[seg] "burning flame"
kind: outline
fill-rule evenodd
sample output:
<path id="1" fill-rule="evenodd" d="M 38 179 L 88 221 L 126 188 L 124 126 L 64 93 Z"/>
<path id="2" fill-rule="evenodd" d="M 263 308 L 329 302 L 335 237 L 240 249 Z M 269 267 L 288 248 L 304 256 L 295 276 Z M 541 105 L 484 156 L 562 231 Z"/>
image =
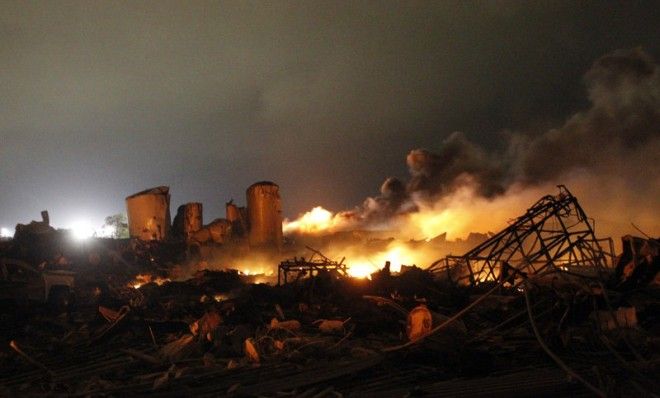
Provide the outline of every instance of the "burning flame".
<path id="1" fill-rule="evenodd" d="M 348 271 L 348 275 L 355 278 L 364 278 L 371 279 L 371 274 L 375 272 L 379 269 L 375 264 L 358 262 L 359 263 L 354 263 L 349 266 Z"/>
<path id="2" fill-rule="evenodd" d="M 250 278 L 250 282 L 257 284 L 264 283 L 268 283 L 274 281 L 273 278 L 274 272 L 271 270 L 264 270 L 263 268 L 259 269 L 255 269 L 243 268 L 245 269 L 239 270 L 239 274 Z"/>
<path id="3" fill-rule="evenodd" d="M 255 276 L 262 275 L 267 276 L 271 276 L 275 273 L 271 270 L 267 270 L 263 268 L 259 269 L 258 269 L 242 268 L 244 269 L 239 269 L 239 274 L 247 276 Z"/>
<path id="4" fill-rule="evenodd" d="M 253 280 L 266 280 L 275 275 L 274 265 L 279 261 L 279 258 L 262 255 L 252 255 L 241 258 L 232 259 L 229 268 L 236 270 L 240 275 L 254 278 Z M 260 278 L 255 278 L 256 277 L 262 277 Z"/>
<path id="5" fill-rule="evenodd" d="M 331 230 L 335 222 L 335 215 L 321 206 L 317 206 L 302 215 L 297 219 L 293 221 L 285 220 L 283 224 L 283 230 L 285 234 L 296 232 L 303 233 L 312 234 Z"/>
<path id="6" fill-rule="evenodd" d="M 365 278 L 384 267 L 385 263 L 389 260 L 391 272 L 400 272 L 402 265 L 416 265 L 424 267 L 450 253 L 434 251 L 432 244 L 426 247 L 404 243 L 412 239 L 429 241 L 433 238 L 445 233 L 448 240 L 454 242 L 467 238 L 471 232 L 486 233 L 506 226 L 506 221 L 514 217 L 521 212 L 538 198 L 539 193 L 533 190 L 513 187 L 504 195 L 491 199 L 485 198 L 477 194 L 475 186 L 467 185 L 458 188 L 451 194 L 439 199 L 433 203 L 413 196 L 412 201 L 416 211 L 394 215 L 389 219 L 376 225 L 369 224 L 359 217 L 347 217 L 348 212 L 333 213 L 320 206 L 315 207 L 295 220 L 284 222 L 284 232 L 288 234 L 293 233 L 315 235 L 329 234 L 342 230 L 366 230 L 378 228 L 384 231 L 395 231 L 390 236 L 396 239 L 385 247 L 378 250 L 367 250 L 363 247 L 349 247 L 342 245 L 323 249 L 324 253 L 332 258 L 341 258 L 345 256 L 349 275 L 358 278 Z"/>
<path id="7" fill-rule="evenodd" d="M 464 239 L 472 232 L 484 233 L 500 229 L 506 225 L 506 221 L 517 216 L 546 192 L 545 188 L 524 188 L 514 185 L 504 194 L 495 198 L 485 198 L 477 194 L 476 186 L 467 184 L 458 188 L 452 193 L 439 199 L 433 203 L 413 196 L 410 207 L 418 210 L 392 216 L 389 220 L 376 225 L 362 224 L 364 220 L 358 216 L 349 217 L 351 212 L 332 213 L 319 205 L 293 221 L 285 220 L 283 227 L 284 233 L 315 234 L 331 233 L 340 230 L 367 230 L 377 228 L 396 231 L 399 239 L 430 239 L 446 232 L 448 239 Z"/>
<path id="8" fill-rule="evenodd" d="M 160 286 L 166 283 L 172 281 L 168 278 L 164 278 L 156 276 L 156 277 L 150 274 L 138 274 L 133 281 L 129 282 L 128 286 L 138 290 L 142 286 L 149 283 L 154 283 Z"/>
<path id="9" fill-rule="evenodd" d="M 378 252 L 370 256 L 358 253 L 351 254 L 347 255 L 348 271 L 349 276 L 359 278 L 370 278 L 371 274 L 385 268 L 386 261 L 390 263 L 390 271 L 395 273 L 400 272 L 403 265 L 412 265 L 424 260 L 424 256 L 417 253 L 399 242 L 392 242 L 385 251 Z"/>

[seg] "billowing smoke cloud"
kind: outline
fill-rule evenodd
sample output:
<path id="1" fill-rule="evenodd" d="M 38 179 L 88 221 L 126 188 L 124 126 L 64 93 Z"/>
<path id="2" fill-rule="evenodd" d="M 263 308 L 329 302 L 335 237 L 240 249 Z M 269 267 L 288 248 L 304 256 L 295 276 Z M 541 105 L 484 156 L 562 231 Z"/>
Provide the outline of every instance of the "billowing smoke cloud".
<path id="1" fill-rule="evenodd" d="M 635 207 L 647 216 L 654 212 L 660 192 L 660 163 L 656 160 L 660 152 L 660 69 L 653 59 L 640 48 L 629 50 L 619 50 L 597 59 L 584 77 L 590 102 L 589 109 L 573 115 L 559 128 L 534 134 L 530 133 L 510 132 L 502 135 L 506 143 L 500 151 L 488 151 L 468 140 L 464 134 L 457 131 L 444 140 L 438 150 L 415 149 L 408 154 L 406 160 L 410 174 L 408 182 L 389 177 L 382 186 L 380 195 L 366 200 L 362 206 L 353 211 L 340 213 L 339 217 L 348 222 L 344 226 L 366 228 L 380 226 L 399 215 L 412 214 L 424 209 L 433 209 L 437 212 L 441 204 L 452 202 L 446 199 L 460 191 L 464 197 L 465 187 L 480 200 L 496 200 L 503 195 L 520 195 L 523 190 L 538 192 L 540 187 L 549 187 L 553 184 L 577 184 L 579 190 L 589 197 L 599 196 L 595 211 L 605 216 L 614 209 Z M 651 223 L 658 223 L 656 216 Z"/>
<path id="2" fill-rule="evenodd" d="M 478 187 L 478 193 L 485 197 L 492 197 L 504 192 L 504 171 L 501 164 L 490 158 L 483 149 L 474 145 L 461 132 L 455 132 L 445 140 L 439 152 L 434 153 L 424 149 L 414 149 L 407 155 L 406 162 L 411 176 L 407 184 L 394 177 L 387 178 L 381 187 L 379 196 L 367 199 L 361 208 L 356 211 L 362 215 L 359 219 L 367 223 L 382 222 L 393 216 L 417 211 L 419 202 L 433 202 L 454 191 L 460 186 L 468 182 Z"/>
<path id="3" fill-rule="evenodd" d="M 435 154 L 422 149 L 413 150 L 408 155 L 406 161 L 411 174 L 411 179 L 408 184 L 408 193 L 420 192 L 431 199 L 445 194 L 454 190 L 459 179 L 464 176 L 469 175 L 478 185 L 480 194 L 489 198 L 504 191 L 503 180 L 504 172 L 501 164 L 489 158 L 485 151 L 469 142 L 460 132 L 455 132 L 444 141 L 439 153 Z"/>
<path id="4" fill-rule="evenodd" d="M 520 163 L 520 178 L 529 183 L 555 179 L 576 168 L 582 167 L 600 174 L 613 172 L 612 167 L 619 168 L 619 162 L 640 165 L 645 171 L 645 177 L 658 177 L 658 165 L 644 162 L 649 148 L 657 148 L 660 131 L 660 78 L 657 66 L 649 56 L 640 49 L 616 51 L 597 60 L 585 76 L 589 95 L 592 106 L 589 110 L 572 116 L 562 128 L 550 131 L 531 141 L 521 154 Z"/>
<path id="5" fill-rule="evenodd" d="M 416 208 L 410 199 L 406 186 L 400 179 L 393 177 L 389 177 L 382 184 L 380 190 L 380 195 L 376 197 L 366 199 L 362 207 L 362 218 L 374 222 L 380 222 L 385 221 L 391 217 L 402 212 L 407 212 L 416 210 Z M 351 213 L 345 213 L 344 216 L 349 216 Z"/>

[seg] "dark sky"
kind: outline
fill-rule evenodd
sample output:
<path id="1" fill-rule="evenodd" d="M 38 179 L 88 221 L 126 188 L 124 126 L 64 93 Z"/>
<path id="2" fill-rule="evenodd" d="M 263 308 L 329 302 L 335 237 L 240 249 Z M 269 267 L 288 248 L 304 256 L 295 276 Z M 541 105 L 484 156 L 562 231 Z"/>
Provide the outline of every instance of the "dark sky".
<path id="1" fill-rule="evenodd" d="M 243 204 L 245 188 L 257 180 L 273 180 L 281 186 L 285 216 L 294 216 L 319 203 L 336 210 L 359 205 L 366 196 L 376 194 L 385 176 L 406 176 L 406 155 L 412 148 L 436 149 L 455 130 L 484 148 L 498 150 L 503 129 L 541 134 L 589 105 L 583 77 L 596 59 L 615 50 L 639 47 L 657 60 L 660 53 L 660 7 L 658 2 L 489 1 L 267 2 L 184 2 L 0 1 L 0 226 L 8 226 L 38 218 L 40 209 L 49 209 L 54 225 L 63 226 L 78 218 L 91 218 L 96 225 L 107 215 L 123 211 L 125 196 L 155 185 L 170 185 L 173 211 L 184 201 L 203 201 L 206 221 L 224 215 L 224 202 L 232 198 Z"/>

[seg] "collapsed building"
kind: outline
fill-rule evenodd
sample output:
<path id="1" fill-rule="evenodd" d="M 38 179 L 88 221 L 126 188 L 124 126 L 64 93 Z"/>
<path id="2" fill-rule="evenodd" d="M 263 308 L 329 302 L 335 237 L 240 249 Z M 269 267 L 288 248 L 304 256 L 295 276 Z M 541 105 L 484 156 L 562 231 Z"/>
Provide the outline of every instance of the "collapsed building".
<path id="1" fill-rule="evenodd" d="M 116 254 L 114 240 L 90 242 L 82 247 L 104 253 L 100 258 L 77 261 L 76 301 L 65 313 L 50 314 L 19 306 L 3 316 L 0 357 L 0 396 L 120 396 L 148 394 L 158 396 L 312 396 L 317 398 L 348 396 L 609 396 L 658 396 L 660 308 L 658 281 L 660 262 L 658 239 L 624 236 L 622 255 L 613 257 L 610 240 L 597 238 L 592 223 L 568 189 L 544 197 L 499 232 L 480 237 L 463 255 L 446 256 L 427 268 L 411 266 L 392 273 L 387 264 L 368 279 L 350 278 L 345 260 L 336 261 L 311 248 L 312 256 L 282 261 L 278 286 L 259 284 L 234 271 L 200 271 L 185 279 L 176 279 L 168 256 L 150 257 L 146 267 L 134 255 L 145 245 L 164 245 L 173 241 L 195 246 L 235 242 L 252 250 L 281 245 L 279 193 L 276 184 L 260 183 L 248 190 L 246 208 L 228 202 L 226 218 L 204 224 L 201 203 L 181 205 L 171 226 L 169 220 L 169 189 L 160 187 L 127 197 L 131 227 L 130 253 Z M 32 236 L 54 234 L 45 219 L 17 229 L 16 244 L 32 251 Z M 3 260 L 1 277 L 12 278 L 5 269 L 15 263 Z M 162 275 L 153 274 L 154 264 L 164 271 Z M 212 232 L 220 224 L 225 235 Z"/>

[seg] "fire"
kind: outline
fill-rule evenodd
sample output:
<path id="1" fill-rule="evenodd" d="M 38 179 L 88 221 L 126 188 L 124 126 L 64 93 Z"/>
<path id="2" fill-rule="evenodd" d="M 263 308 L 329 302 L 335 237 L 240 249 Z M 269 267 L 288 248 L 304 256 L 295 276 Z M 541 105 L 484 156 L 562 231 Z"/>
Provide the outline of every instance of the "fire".
<path id="1" fill-rule="evenodd" d="M 349 265 L 348 272 L 349 276 L 356 278 L 366 278 L 371 279 L 371 274 L 375 272 L 379 269 L 376 265 L 371 263 L 366 263 L 359 262 Z"/>
<path id="2" fill-rule="evenodd" d="M 514 185 L 505 193 L 494 198 L 486 198 L 478 194 L 474 185 L 467 184 L 455 189 L 452 193 L 432 202 L 412 195 L 409 207 L 416 210 L 394 215 L 386 221 L 381 220 L 376 224 L 370 223 L 364 218 L 351 212 L 332 213 L 319 205 L 293 221 L 285 220 L 283 228 L 285 234 L 294 233 L 316 235 L 344 230 L 381 230 L 396 231 L 395 237 L 403 240 L 414 239 L 430 239 L 444 233 L 449 240 L 464 239 L 472 232 L 485 233 L 500 229 L 506 225 L 505 221 L 513 218 L 525 210 L 526 206 L 534 202 L 548 190 L 544 187 L 526 188 Z"/>
<path id="3" fill-rule="evenodd" d="M 403 265 L 424 264 L 425 259 L 423 254 L 416 252 L 399 242 L 393 242 L 386 250 L 369 255 L 357 253 L 347 255 L 348 272 L 349 276 L 359 278 L 370 278 L 371 274 L 384 268 L 386 262 L 390 262 L 390 272 L 400 272 Z"/>
<path id="4" fill-rule="evenodd" d="M 149 283 L 154 283 L 160 286 L 166 283 L 172 281 L 168 278 L 164 278 L 156 276 L 149 274 L 138 274 L 133 281 L 128 284 L 128 286 L 138 290 L 142 286 Z"/>
<path id="5" fill-rule="evenodd" d="M 238 270 L 240 275 L 241 274 L 247 276 L 255 276 L 260 275 L 271 276 L 275 273 L 271 270 L 267 270 L 263 268 L 257 269 L 244 268 Z"/>
<path id="6" fill-rule="evenodd" d="M 253 269 L 245 268 L 239 271 L 239 275 L 242 275 L 249 278 L 247 279 L 252 283 L 258 284 L 263 283 L 269 283 L 273 281 L 274 271 L 272 270 L 267 270 L 262 268 L 260 269 Z"/>
<path id="7" fill-rule="evenodd" d="M 304 234 L 316 238 L 327 236 L 330 240 L 314 240 L 314 246 L 330 258 L 337 260 L 345 257 L 349 276 L 359 278 L 368 278 L 371 274 L 380 270 L 389 262 L 391 272 L 400 272 L 402 265 L 415 265 L 424 268 L 448 254 L 462 254 L 467 248 L 462 245 L 472 233 L 485 234 L 506 227 L 506 221 L 514 218 L 546 191 L 544 187 L 529 188 L 513 185 L 504 194 L 491 198 L 485 198 L 478 193 L 477 185 L 468 183 L 458 186 L 450 193 L 434 200 L 413 194 L 409 198 L 410 203 L 401 205 L 401 212 L 389 215 L 387 219 L 369 217 L 368 207 L 334 213 L 321 206 L 317 206 L 293 220 L 284 220 L 283 233 L 298 235 L 297 241 L 304 242 Z M 274 258 L 249 258 L 231 261 L 231 268 L 239 270 L 243 275 L 250 276 L 261 274 L 272 277 L 273 267 L 279 260 Z M 377 244 L 373 245 L 364 242 L 372 233 Z M 347 234 L 337 233 L 351 231 L 365 233 Z M 394 238 L 388 245 L 383 239 Z M 433 239 L 446 234 L 441 240 Z M 338 240 L 333 242 L 335 233 Z"/>
<path id="8" fill-rule="evenodd" d="M 225 294 L 215 294 L 213 297 L 214 301 L 219 302 L 225 301 L 225 300 L 229 299 L 229 296 Z"/>
<path id="9" fill-rule="evenodd" d="M 491 200 L 480 197 L 470 185 L 455 190 L 452 194 L 433 203 L 412 197 L 416 211 L 394 215 L 390 219 L 375 225 L 363 223 L 365 219 L 345 217 L 348 212 L 335 214 L 318 205 L 294 221 L 285 221 L 284 232 L 288 234 L 293 233 L 315 235 L 328 234 L 341 230 L 379 229 L 385 231 L 394 231 L 391 236 L 396 239 L 386 247 L 377 250 L 360 247 L 349 247 L 340 244 L 333 247 L 323 249 L 324 253 L 332 258 L 340 258 L 345 256 L 349 275 L 358 278 L 366 278 L 383 268 L 386 262 L 390 262 L 390 271 L 399 273 L 402 265 L 417 265 L 423 268 L 447 253 L 434 252 L 430 246 L 424 247 L 404 243 L 411 239 L 430 241 L 434 237 L 446 233 L 449 239 L 464 239 L 472 232 L 486 233 L 490 230 L 501 228 L 501 223 L 515 214 L 520 206 L 519 202 L 512 203 L 513 195 Z"/>
<path id="10" fill-rule="evenodd" d="M 335 218 L 334 214 L 321 206 L 318 206 L 305 213 L 297 219 L 293 221 L 284 220 L 283 229 L 285 234 L 294 232 L 298 232 L 312 234 L 329 230 L 333 227 Z"/>

